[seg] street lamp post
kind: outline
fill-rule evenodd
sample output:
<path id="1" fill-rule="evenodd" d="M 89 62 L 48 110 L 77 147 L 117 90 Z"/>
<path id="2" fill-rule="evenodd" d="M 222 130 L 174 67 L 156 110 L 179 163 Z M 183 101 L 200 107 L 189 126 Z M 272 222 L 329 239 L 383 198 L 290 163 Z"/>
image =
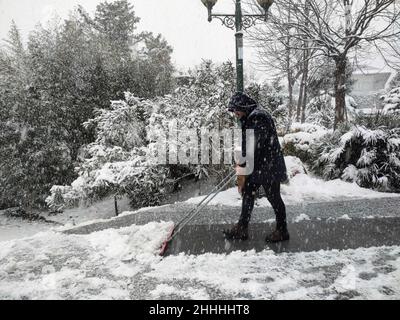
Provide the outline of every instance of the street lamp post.
<path id="1" fill-rule="evenodd" d="M 213 18 L 217 18 L 222 21 L 223 25 L 236 31 L 235 35 L 236 41 L 236 60 L 237 82 L 237 91 L 244 92 L 243 69 L 243 30 L 247 29 L 255 24 L 257 20 L 262 20 L 266 21 L 268 16 L 268 10 L 275 0 L 256 0 L 260 6 L 264 11 L 264 15 L 258 14 L 242 14 L 241 4 L 241 0 L 236 0 L 235 14 L 213 14 L 212 9 L 218 0 L 201 0 L 203 4 L 207 7 L 208 11 L 208 21 L 211 22 Z"/>

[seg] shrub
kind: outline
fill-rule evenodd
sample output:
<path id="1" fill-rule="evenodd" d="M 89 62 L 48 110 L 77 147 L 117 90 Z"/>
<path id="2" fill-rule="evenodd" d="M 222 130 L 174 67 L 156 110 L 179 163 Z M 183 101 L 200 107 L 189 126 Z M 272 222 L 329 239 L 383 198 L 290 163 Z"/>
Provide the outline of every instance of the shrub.
<path id="1" fill-rule="evenodd" d="M 400 128 L 400 113 L 389 113 L 381 111 L 371 114 L 365 114 L 359 113 L 356 117 L 354 122 L 358 125 L 363 126 L 369 129 L 376 129 L 384 127 L 384 128 L 389 129 Z"/>
<path id="2" fill-rule="evenodd" d="M 306 110 L 306 122 L 311 123 L 327 128 L 333 128 L 334 118 L 334 107 L 332 104 L 332 96 L 328 94 L 322 94 L 312 99 L 307 105 Z"/>
<path id="3" fill-rule="evenodd" d="M 283 138 L 282 146 L 284 154 L 287 156 L 294 156 L 300 158 L 304 162 L 308 162 L 312 156 L 310 152 L 311 152 L 311 146 L 319 139 L 328 132 L 326 129 L 320 126 L 312 124 L 306 124 L 295 123 L 291 125 L 290 133 L 285 135 Z"/>
<path id="4" fill-rule="evenodd" d="M 385 112 L 396 112 L 396 113 L 400 112 L 400 87 L 393 88 L 389 93 L 381 97 L 382 101 L 383 100 L 384 105 L 383 110 Z"/>
<path id="5" fill-rule="evenodd" d="M 96 141 L 83 148 L 84 158 L 77 168 L 78 178 L 69 186 L 52 186 L 51 195 L 45 200 L 52 210 L 61 210 L 65 208 L 76 206 L 78 203 L 95 201 L 111 194 L 127 194 L 130 198 L 135 207 L 145 205 L 155 205 L 159 203 L 164 193 L 164 186 L 168 172 L 167 168 L 153 166 L 147 156 L 148 151 L 145 145 L 146 136 L 143 123 L 140 119 L 147 110 L 152 109 L 152 104 L 148 101 L 142 101 L 127 93 L 125 101 L 113 101 L 110 110 L 99 110 L 95 118 L 84 124 L 88 127 L 93 126 L 96 130 Z"/>
<path id="6" fill-rule="evenodd" d="M 343 128 L 332 133 L 327 134 L 312 147 L 312 152 L 314 159 L 312 162 L 312 170 L 321 175 L 326 179 L 331 179 L 340 178 L 347 181 L 356 182 L 360 187 L 373 188 L 382 191 L 400 191 L 400 128 L 392 129 L 383 128 L 372 130 L 362 126 L 354 126 L 350 131 L 346 132 Z"/>

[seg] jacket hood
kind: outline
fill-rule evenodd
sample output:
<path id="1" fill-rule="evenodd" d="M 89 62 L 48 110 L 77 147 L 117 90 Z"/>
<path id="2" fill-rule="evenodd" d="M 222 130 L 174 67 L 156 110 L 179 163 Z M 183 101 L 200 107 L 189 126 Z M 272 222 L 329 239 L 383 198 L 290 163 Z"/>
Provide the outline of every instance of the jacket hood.
<path id="1" fill-rule="evenodd" d="M 228 111 L 232 112 L 236 111 L 240 111 L 244 112 L 248 115 L 255 109 L 257 108 L 257 104 L 255 100 L 254 100 L 244 93 L 242 92 L 236 92 L 231 98 L 228 105 Z"/>

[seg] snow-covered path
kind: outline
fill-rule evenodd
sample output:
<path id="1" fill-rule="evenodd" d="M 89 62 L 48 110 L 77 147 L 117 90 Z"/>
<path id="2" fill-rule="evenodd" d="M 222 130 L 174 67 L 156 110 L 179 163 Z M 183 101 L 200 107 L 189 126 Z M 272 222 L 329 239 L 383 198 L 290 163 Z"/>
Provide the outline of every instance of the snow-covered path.
<path id="1" fill-rule="evenodd" d="M 276 254 L 271 251 L 253 252 L 233 252 L 227 255 L 210 253 L 197 256 L 182 255 L 160 258 L 156 252 L 171 225 L 169 222 L 152 223 L 141 226 L 134 226 L 118 229 L 109 229 L 86 235 L 68 235 L 51 231 L 39 234 L 31 238 L 0 243 L 0 299 L 221 299 L 400 299 L 400 247 L 398 246 L 339 251 L 335 250 L 303 253 L 290 253 Z"/>
<path id="2" fill-rule="evenodd" d="M 94 209 L 90 217 L 103 220 L 85 225 L 64 233 L 49 229 L 48 225 L 32 224 L 32 234 L 35 230 L 42 232 L 30 237 L 0 242 L 0 299 L 400 299 L 400 246 L 387 246 L 341 250 L 325 250 L 309 252 L 275 253 L 270 250 L 259 251 L 236 251 L 225 254 L 208 253 L 195 256 L 184 254 L 162 258 L 158 257 L 158 250 L 171 225 L 171 221 L 176 221 L 199 199 L 193 199 L 189 202 L 133 212 L 126 212 L 117 218 L 109 219 L 114 214 L 110 206 L 105 206 L 106 210 Z M 339 181 L 331 182 L 332 189 L 324 182 L 313 183 L 309 178 L 299 175 L 291 185 L 283 188 L 283 194 L 288 204 L 288 216 L 290 223 L 320 219 L 369 219 L 375 217 L 399 217 L 399 197 L 381 198 L 390 195 L 365 191 Z M 202 224 L 231 223 L 238 218 L 240 199 L 233 188 L 216 198 L 217 205 L 208 207 L 194 222 Z M 275 216 L 264 198 L 257 201 L 251 222 L 266 223 Z M 0 232 L 9 226 L 9 221 L 5 221 L 5 225 L 0 226 Z M 353 198 L 368 198 L 363 200 L 348 201 Z M 86 220 L 83 212 L 75 212 L 72 218 L 81 213 Z M 65 216 L 63 222 L 70 222 L 69 216 Z M 23 230 L 23 222 L 18 222 L 18 226 Z"/>
<path id="3" fill-rule="evenodd" d="M 340 180 L 325 181 L 310 174 L 299 173 L 292 177 L 289 184 L 282 184 L 282 197 L 287 206 L 300 206 L 304 207 L 304 211 L 309 215 L 305 206 L 315 203 L 333 203 L 358 199 L 365 199 L 366 203 L 373 204 L 374 199 L 380 200 L 384 198 L 400 199 L 400 194 L 392 193 L 385 193 L 359 187 L 357 184 L 345 182 Z M 108 219 L 115 217 L 114 201 L 113 197 L 92 204 L 89 208 L 84 206 L 72 209 L 65 210 L 64 213 L 56 215 L 42 214 L 45 218 L 67 227 L 71 227 L 87 223 L 91 224 L 94 220 L 105 220 L 107 225 L 111 225 Z M 2 241 L 31 236 L 37 233 L 51 229 L 54 225 L 37 222 L 29 222 L 16 219 L 8 219 L 0 210 L 0 242 Z M 241 198 L 235 187 L 219 193 L 210 203 L 210 210 L 214 210 L 214 207 L 218 206 L 241 207 Z M 149 209 L 158 212 L 163 211 L 170 212 L 175 211 L 179 212 L 187 210 L 192 205 L 200 202 L 204 197 L 196 197 L 190 199 L 183 203 L 179 203 Z M 271 208 L 267 198 L 262 198 L 256 200 L 255 207 L 255 215 L 257 215 L 257 209 Z M 119 213 L 129 212 L 129 201 L 126 197 L 118 201 Z M 380 211 L 377 215 L 384 215 L 386 211 Z M 360 213 L 372 211 L 373 210 L 360 210 Z M 119 224 L 125 226 L 135 222 Z M 221 221 L 230 223 L 227 218 Z M 346 207 L 346 210 L 352 211 L 350 207 Z M 293 210 L 289 208 L 289 213 L 292 214 Z M 139 211 L 147 210 L 146 207 Z M 167 220 L 174 217 L 168 216 Z M 373 211 L 371 215 L 376 215 Z M 238 210 L 230 210 L 235 212 Z"/>

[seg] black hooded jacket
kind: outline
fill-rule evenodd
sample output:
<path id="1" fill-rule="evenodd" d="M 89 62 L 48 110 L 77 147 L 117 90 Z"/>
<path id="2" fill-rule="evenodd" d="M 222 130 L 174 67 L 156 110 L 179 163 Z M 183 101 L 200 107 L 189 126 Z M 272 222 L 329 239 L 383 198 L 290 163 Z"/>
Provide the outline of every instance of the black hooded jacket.
<path id="1" fill-rule="evenodd" d="M 269 184 L 274 181 L 278 181 L 283 182 L 287 180 L 287 174 L 286 167 L 278 136 L 274 122 L 271 116 L 267 111 L 257 108 L 256 102 L 243 93 L 237 93 L 231 100 L 229 107 L 229 111 L 242 111 L 247 114 L 240 119 L 242 130 L 242 154 L 245 155 L 246 151 L 246 129 L 253 129 L 255 137 L 254 168 L 253 172 L 248 177 L 249 181 L 258 184 Z"/>

